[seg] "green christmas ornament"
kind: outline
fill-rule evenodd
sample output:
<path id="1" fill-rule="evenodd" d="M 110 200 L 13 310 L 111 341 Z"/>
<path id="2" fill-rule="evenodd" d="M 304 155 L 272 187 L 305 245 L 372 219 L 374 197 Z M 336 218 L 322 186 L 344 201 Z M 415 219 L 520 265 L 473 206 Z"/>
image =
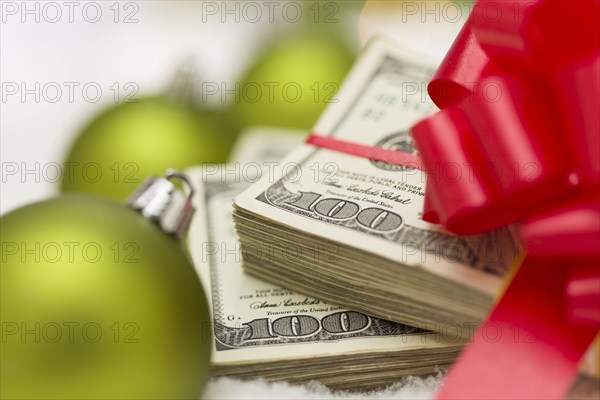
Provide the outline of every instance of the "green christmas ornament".
<path id="1" fill-rule="evenodd" d="M 241 130 L 254 126 L 271 126 L 295 128 L 308 130 L 312 127 L 322 112 L 330 103 L 354 60 L 353 52 L 340 40 L 328 30 L 315 28 L 311 31 L 277 42 L 254 64 L 240 83 L 238 96 L 233 107 L 233 115 Z"/>
<path id="2" fill-rule="evenodd" d="M 184 169 L 190 166 L 205 163 L 225 163 L 235 138 L 231 131 L 227 129 L 216 112 L 196 108 L 190 102 L 177 100 L 165 96 L 140 98 L 137 102 L 122 103 L 104 111 L 89 124 L 78 137 L 66 157 L 65 170 L 62 177 L 61 186 L 63 192 L 80 192 L 98 195 L 121 201 L 138 186 L 146 176 L 159 174 L 168 168 Z"/>
<path id="3" fill-rule="evenodd" d="M 1 217 L 2 263 L 0 271 L 2 341 L 0 355 L 1 399 L 196 399 L 200 396 L 208 374 L 211 349 L 209 312 L 201 283 L 180 244 L 173 235 L 181 236 L 191 215 L 191 203 L 170 181 L 180 176 L 172 173 L 166 177 L 148 180 L 132 198 L 128 208 L 111 200 L 80 194 L 68 194 L 27 206 Z"/>

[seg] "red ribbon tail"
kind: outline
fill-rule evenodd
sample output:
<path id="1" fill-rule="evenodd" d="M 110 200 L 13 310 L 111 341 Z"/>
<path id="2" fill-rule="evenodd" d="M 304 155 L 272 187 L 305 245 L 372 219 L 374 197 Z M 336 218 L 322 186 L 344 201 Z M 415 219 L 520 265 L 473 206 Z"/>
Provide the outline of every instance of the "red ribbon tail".
<path id="1" fill-rule="evenodd" d="M 570 305 L 566 297 L 561 295 L 568 270 L 564 265 L 547 264 L 526 259 L 509 288 L 487 320 L 475 334 L 473 341 L 466 349 L 450 372 L 448 378 L 438 394 L 438 399 L 482 399 L 487 398 L 510 399 L 557 399 L 566 394 L 578 370 L 579 361 L 597 334 L 599 323 L 591 324 L 587 321 L 575 324 L 569 317 Z"/>

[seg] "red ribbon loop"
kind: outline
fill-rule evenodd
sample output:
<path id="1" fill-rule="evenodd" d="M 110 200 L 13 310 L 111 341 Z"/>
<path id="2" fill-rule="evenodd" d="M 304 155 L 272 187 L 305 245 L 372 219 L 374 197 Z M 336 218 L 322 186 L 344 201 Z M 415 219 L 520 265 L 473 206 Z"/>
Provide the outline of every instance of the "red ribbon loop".
<path id="1" fill-rule="evenodd" d="M 544 65 L 553 55 L 545 37 L 564 13 L 567 24 L 579 26 L 572 2 L 538 0 L 534 2 L 479 2 L 429 86 L 430 96 L 444 110 L 414 126 L 412 132 L 416 145 L 429 168 L 457 163 L 463 170 L 461 182 L 447 181 L 438 178 L 430 185 L 425 218 L 431 222 L 440 222 L 457 234 L 473 234 L 524 220 L 539 213 L 539 204 L 552 199 L 559 201 L 582 192 L 597 191 L 600 180 L 600 122 L 597 113 L 600 108 L 600 46 L 597 39 L 570 37 L 571 49 L 566 51 L 565 39 L 559 40 L 566 54 L 561 53 L 552 63 Z M 586 12 L 600 11 L 599 1 L 583 1 Z M 489 23 L 491 5 L 497 7 L 498 22 Z M 578 32 L 593 32 L 593 28 L 572 28 Z"/>

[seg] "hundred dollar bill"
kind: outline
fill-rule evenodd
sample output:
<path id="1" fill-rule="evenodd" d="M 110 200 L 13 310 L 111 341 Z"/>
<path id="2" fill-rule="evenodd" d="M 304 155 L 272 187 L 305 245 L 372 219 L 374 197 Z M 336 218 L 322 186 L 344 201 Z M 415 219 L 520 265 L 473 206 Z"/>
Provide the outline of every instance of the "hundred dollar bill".
<path id="1" fill-rule="evenodd" d="M 295 245 L 304 256 L 287 263 L 280 258 L 247 258 L 242 262 L 245 269 L 252 274 L 309 295 L 379 317 L 440 331 L 458 325 L 459 337 L 472 332 L 472 326 L 485 316 L 508 268 L 518 258 L 519 248 L 511 230 L 503 229 L 476 236 L 458 237 L 422 220 L 422 213 L 426 177 L 424 172 L 303 144 L 296 148 L 273 174 L 264 177 L 234 200 L 234 217 L 242 245 Z M 364 145 L 414 152 L 408 128 L 437 110 L 426 94 L 426 85 L 435 69 L 433 63 L 421 56 L 404 50 L 382 39 L 371 41 L 344 84 L 313 130 L 317 134 Z M 320 245 L 337 249 L 326 260 L 309 257 Z M 447 172 L 442 165 L 438 174 L 457 173 L 456 168 Z M 467 166 L 457 172 L 468 175 Z"/>

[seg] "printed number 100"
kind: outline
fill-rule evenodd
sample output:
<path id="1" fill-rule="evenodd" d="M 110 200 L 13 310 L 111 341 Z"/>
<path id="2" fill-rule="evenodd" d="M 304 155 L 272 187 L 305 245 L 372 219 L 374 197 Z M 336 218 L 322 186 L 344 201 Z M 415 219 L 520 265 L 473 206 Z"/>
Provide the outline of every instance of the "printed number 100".
<path id="1" fill-rule="evenodd" d="M 281 317 L 271 322 L 271 319 L 267 318 L 256 319 L 250 322 L 243 324 L 250 327 L 249 334 L 243 340 L 268 339 L 278 337 L 300 337 L 313 335 L 318 332 L 321 328 L 325 331 L 332 334 L 344 334 L 356 332 L 364 329 L 369 326 L 370 321 L 369 317 L 364 314 L 353 311 L 347 311 L 345 312 L 339 312 L 326 316 L 320 321 L 312 316 L 304 315 Z"/>

